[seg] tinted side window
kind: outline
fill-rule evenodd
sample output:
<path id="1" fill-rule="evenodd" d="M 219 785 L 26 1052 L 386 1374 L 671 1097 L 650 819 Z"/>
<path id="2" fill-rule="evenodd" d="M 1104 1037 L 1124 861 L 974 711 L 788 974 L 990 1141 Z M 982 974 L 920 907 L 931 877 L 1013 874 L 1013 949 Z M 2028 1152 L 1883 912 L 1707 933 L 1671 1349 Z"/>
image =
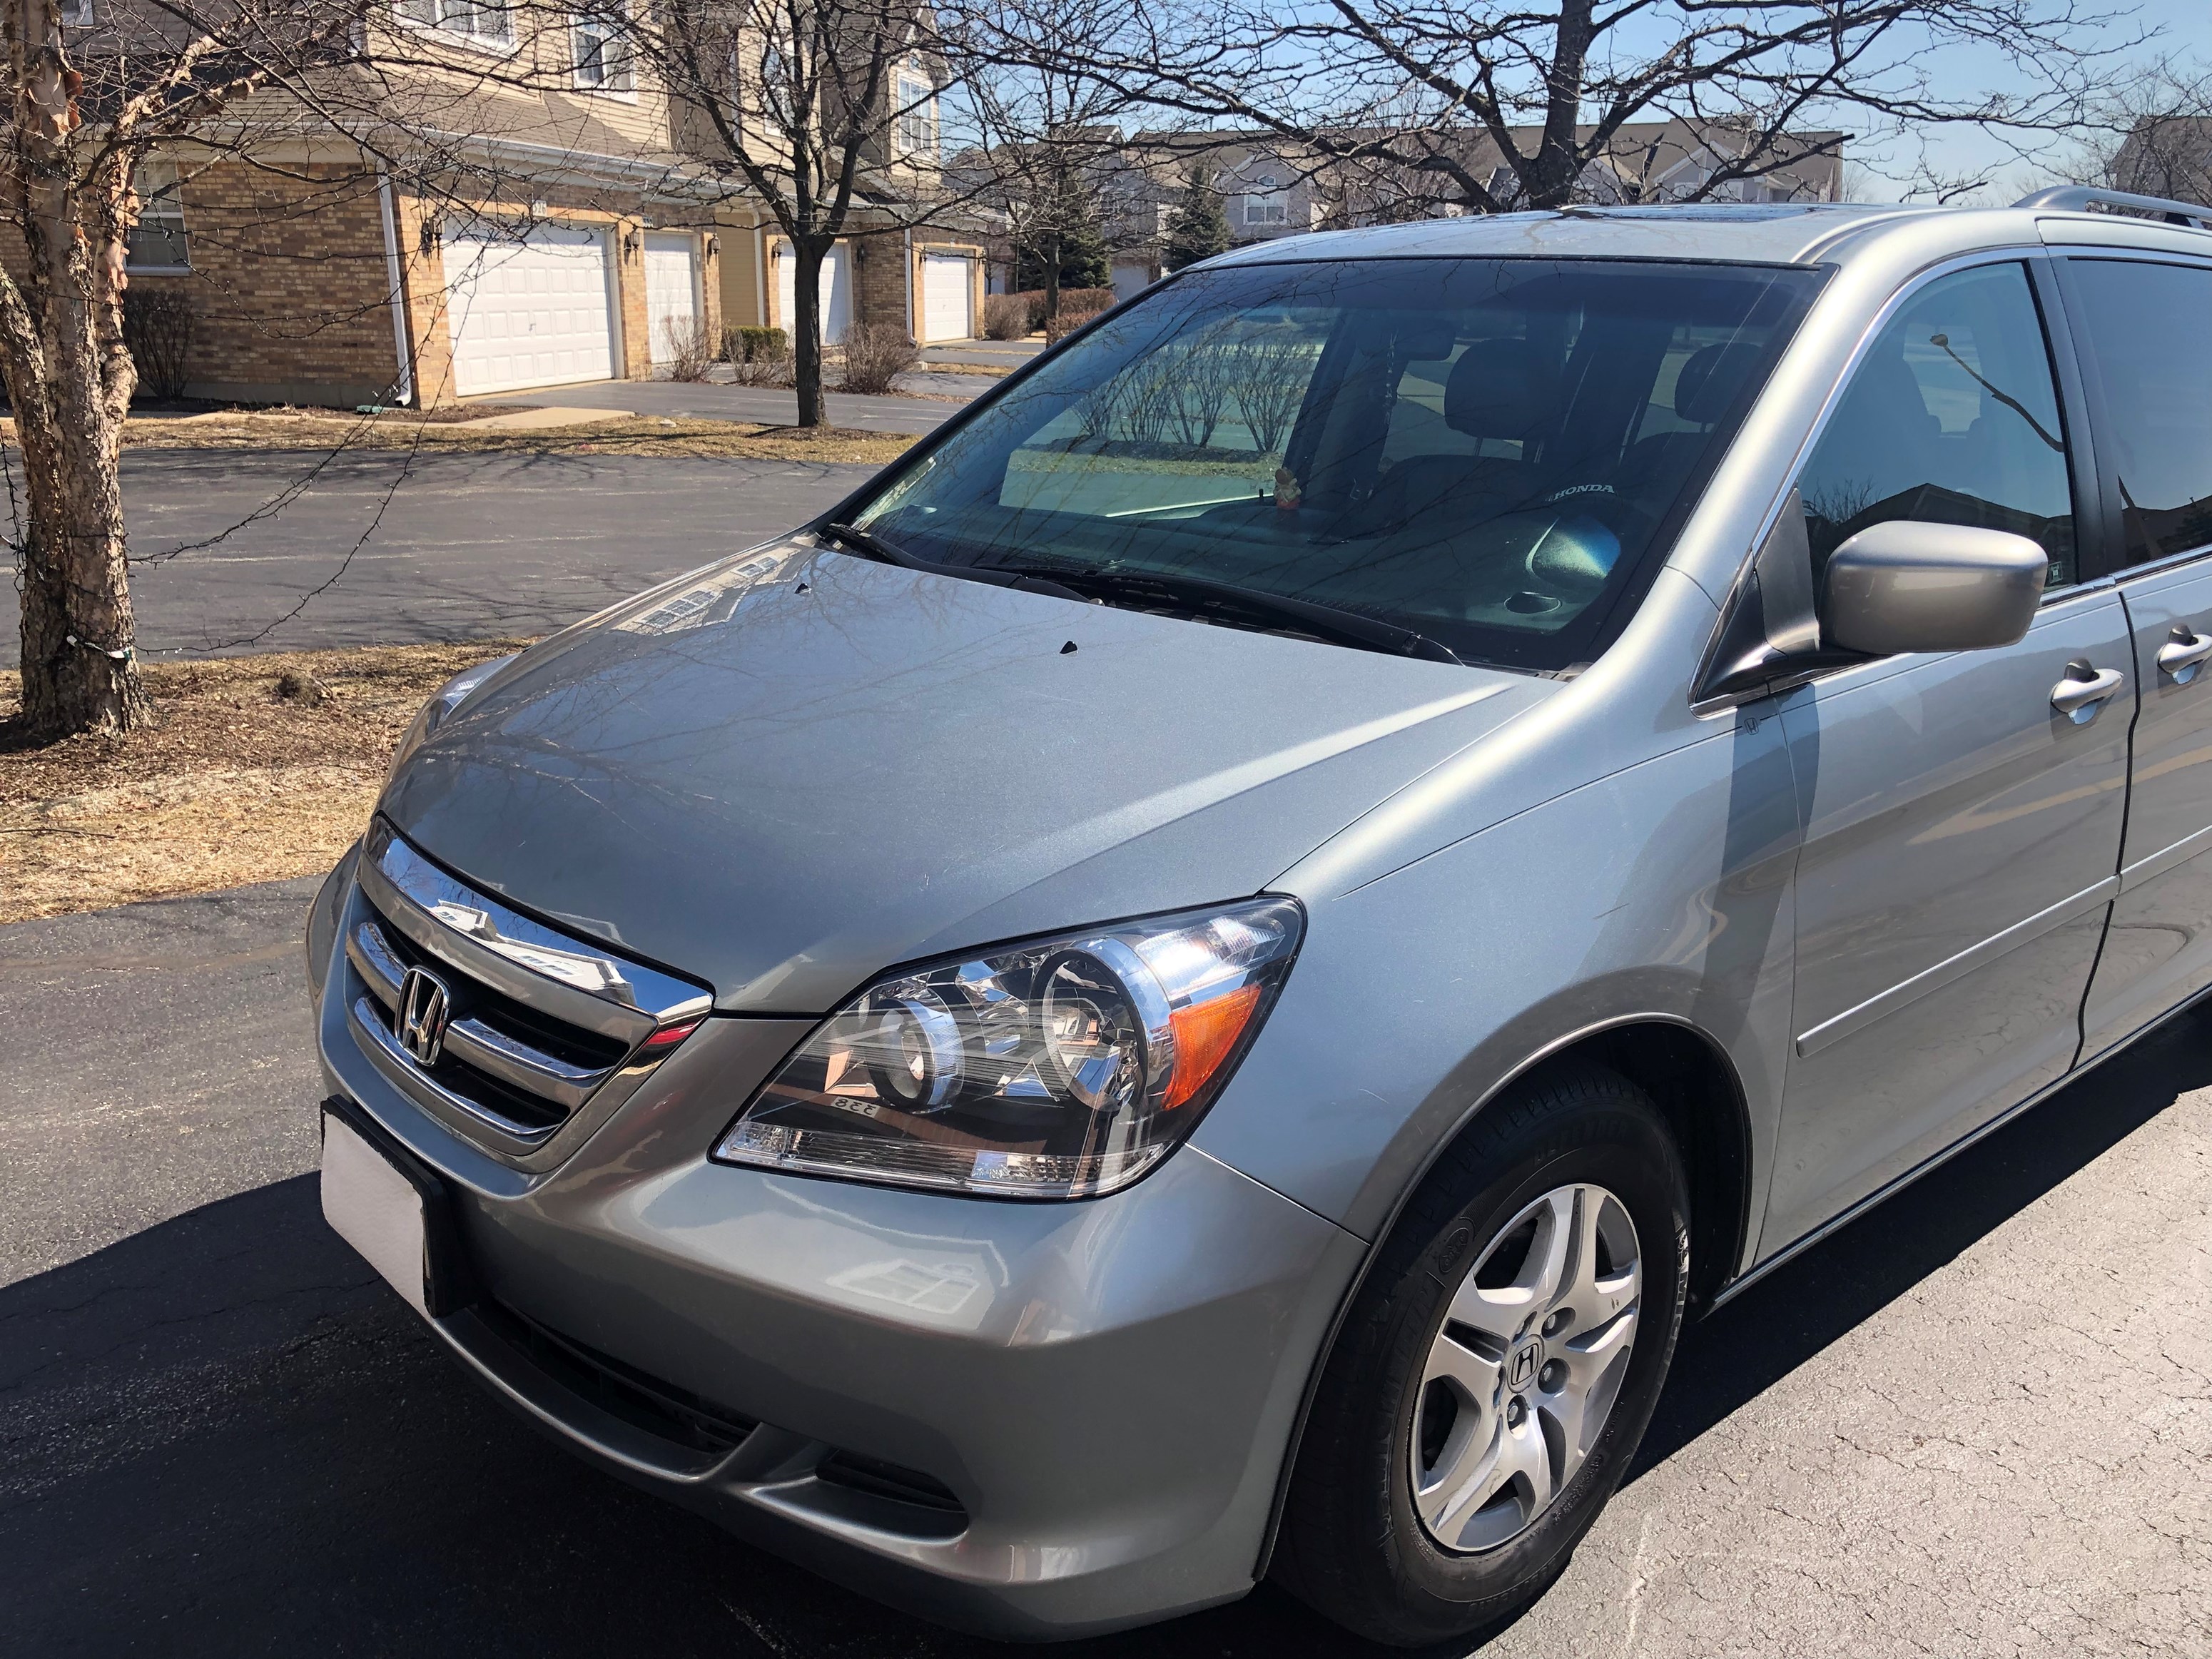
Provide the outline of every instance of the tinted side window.
<path id="1" fill-rule="evenodd" d="M 2118 480 L 2125 528 L 2125 559 L 2132 564 L 2212 544 L 2212 272 L 2190 267 L 2080 258 L 2070 263 L 2082 302 L 2081 336 L 2104 389 L 2105 428 Z"/>
<path id="2" fill-rule="evenodd" d="M 2062 585 L 2075 580 L 2074 522 L 2064 434 L 2045 337 L 2026 270 L 2008 263 L 1940 278 L 1911 297 L 1882 331 L 1863 361 L 1799 480 L 1816 573 L 1840 542 L 1875 522 L 1915 520 L 1999 529 L 2041 543 L 2051 559 L 2050 584 Z"/>

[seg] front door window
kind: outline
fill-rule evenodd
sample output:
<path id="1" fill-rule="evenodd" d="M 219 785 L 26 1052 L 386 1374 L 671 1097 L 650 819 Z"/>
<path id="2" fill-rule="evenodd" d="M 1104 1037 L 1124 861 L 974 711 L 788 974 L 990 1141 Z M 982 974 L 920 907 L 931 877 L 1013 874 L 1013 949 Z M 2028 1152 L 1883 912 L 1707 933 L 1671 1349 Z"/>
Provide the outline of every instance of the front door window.
<path id="1" fill-rule="evenodd" d="M 1907 300 L 1862 361 L 1799 480 L 1816 574 L 1830 553 L 1850 535 L 1877 522 L 1912 520 L 1990 528 L 2026 536 L 2041 544 L 2051 558 L 2050 585 L 2068 586 L 2076 580 L 2075 542 L 2065 436 L 2042 319 L 2024 266 L 2009 263 L 1968 270 L 1933 282 Z"/>

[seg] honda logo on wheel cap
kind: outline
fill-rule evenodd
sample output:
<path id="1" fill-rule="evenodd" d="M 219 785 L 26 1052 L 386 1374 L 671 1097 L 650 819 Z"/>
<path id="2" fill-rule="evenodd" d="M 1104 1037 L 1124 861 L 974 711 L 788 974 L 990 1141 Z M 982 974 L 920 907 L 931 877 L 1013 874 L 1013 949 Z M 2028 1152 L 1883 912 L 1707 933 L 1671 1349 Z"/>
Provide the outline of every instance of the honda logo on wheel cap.
<path id="1" fill-rule="evenodd" d="M 1526 1389 L 1536 1376 L 1542 1350 L 1541 1343 L 1529 1343 L 1511 1355 L 1507 1379 L 1509 1388 L 1516 1392 Z"/>
<path id="2" fill-rule="evenodd" d="M 411 1057 L 426 1068 L 435 1066 L 440 1057 L 451 1007 L 449 988 L 435 975 L 418 967 L 409 968 L 400 985 L 397 1024 L 398 1040 Z"/>

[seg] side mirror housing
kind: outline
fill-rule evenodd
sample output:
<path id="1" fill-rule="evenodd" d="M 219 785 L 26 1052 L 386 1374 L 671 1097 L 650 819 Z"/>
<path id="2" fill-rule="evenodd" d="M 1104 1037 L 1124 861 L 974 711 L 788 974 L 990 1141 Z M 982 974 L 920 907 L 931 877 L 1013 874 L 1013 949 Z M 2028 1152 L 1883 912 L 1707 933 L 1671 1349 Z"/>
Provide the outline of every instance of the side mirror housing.
<path id="1" fill-rule="evenodd" d="M 1895 520 L 1870 526 L 1848 538 L 1830 556 L 1822 581 L 1820 613 L 1822 644 L 1873 655 L 1962 651 L 2008 646 L 2023 638 L 2033 618 L 2046 582 L 2048 559 L 2039 544 L 2021 536 L 1984 528 Z"/>

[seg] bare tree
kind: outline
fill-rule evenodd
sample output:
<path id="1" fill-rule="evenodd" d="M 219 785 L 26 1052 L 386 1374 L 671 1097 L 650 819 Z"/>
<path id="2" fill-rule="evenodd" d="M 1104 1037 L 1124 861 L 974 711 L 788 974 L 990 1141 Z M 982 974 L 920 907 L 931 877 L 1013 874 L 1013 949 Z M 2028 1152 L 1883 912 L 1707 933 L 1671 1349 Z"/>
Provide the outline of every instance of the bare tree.
<path id="1" fill-rule="evenodd" d="M 960 203 L 942 180 L 944 95 L 953 78 L 932 10 L 913 0 L 670 0 L 651 9 L 617 0 L 590 0 L 619 21 L 631 50 L 700 127 L 694 154 L 702 167 L 723 178 L 732 196 L 763 204 L 791 244 L 795 263 L 791 330 L 799 427 L 824 426 L 821 267 L 839 239 L 891 234 L 947 216 Z"/>
<path id="2" fill-rule="evenodd" d="M 22 459 L 22 516 L 19 547 L 23 730 L 35 740 L 87 731 L 121 732 L 152 714 L 137 670 L 117 463 L 123 427 L 137 376 L 123 335 L 126 246 L 141 213 L 133 173 L 154 145 L 205 131 L 267 88 L 305 78 L 351 52 L 360 11 L 300 0 L 227 0 L 204 12 L 185 0 L 110 17 L 97 32 L 67 24 L 58 0 L 0 0 L 0 28 L 5 28 L 9 120 L 0 182 L 0 218 L 19 242 L 20 262 L 0 272 L 0 364 Z"/>
<path id="3" fill-rule="evenodd" d="M 1042 268 L 1046 317 L 1058 316 L 1063 257 L 1072 244 L 1112 245 L 1125 227 L 1107 196 L 1124 171 L 1126 149 L 1120 124 L 1132 102 L 1119 88 L 1034 50 L 1039 30 L 1062 42 L 1108 43 L 1135 25 L 1140 0 L 953 0 L 939 13 L 967 70 L 963 82 L 981 140 L 979 149 L 959 158 L 959 173 L 1005 221 L 1010 240 Z"/>
<path id="4" fill-rule="evenodd" d="M 1632 198 L 1656 184 L 1648 134 L 1631 133 L 1632 124 L 1682 121 L 1703 150 L 1692 178 L 1668 184 L 1670 197 L 1703 199 L 1837 152 L 1845 135 L 1801 136 L 1841 116 L 1887 131 L 1967 123 L 2031 143 L 2075 129 L 2112 65 L 2142 39 L 2092 0 L 1322 0 L 1289 8 L 1264 0 L 1170 0 L 1145 9 L 1104 47 L 1036 36 L 1038 53 L 1060 67 L 1191 118 L 1257 128 L 1297 148 L 1309 162 L 1372 168 L 1380 179 L 1425 173 L 1449 185 L 1436 200 L 1476 212 L 1561 206 L 1595 195 Z M 1998 52 L 2014 66 L 2024 91 L 1949 95 L 1942 90 L 1929 60 L 1952 46 Z"/>
<path id="5" fill-rule="evenodd" d="M 2212 203 L 2212 69 L 2167 58 L 2122 82 L 2095 112 L 2095 121 L 2080 150 L 2063 169 L 2074 182 L 2099 184 L 2136 193 L 2201 203 Z"/>

